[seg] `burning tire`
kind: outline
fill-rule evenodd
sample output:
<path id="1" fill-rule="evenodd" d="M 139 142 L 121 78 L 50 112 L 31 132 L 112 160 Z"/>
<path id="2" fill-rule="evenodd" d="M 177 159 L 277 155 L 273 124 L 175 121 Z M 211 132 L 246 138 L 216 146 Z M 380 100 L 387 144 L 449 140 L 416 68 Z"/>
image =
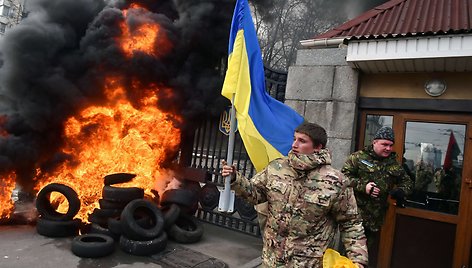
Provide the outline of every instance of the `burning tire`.
<path id="1" fill-rule="evenodd" d="M 133 240 L 121 235 L 119 244 L 120 248 L 125 252 L 134 255 L 144 256 L 151 255 L 158 253 L 162 251 L 166 248 L 167 244 L 167 236 L 166 232 L 162 232 L 158 237 L 152 240 L 144 241 L 139 241 Z"/>
<path id="2" fill-rule="evenodd" d="M 126 173 L 113 173 L 115 174 L 110 174 L 105 176 L 104 179 L 104 183 L 105 185 L 109 185 L 123 183 L 131 181 L 132 179 L 136 177 L 136 174 Z"/>
<path id="3" fill-rule="evenodd" d="M 137 240 L 141 241 L 153 239 L 160 235 L 164 226 L 164 219 L 162 213 L 154 203 L 144 199 L 138 199 L 130 202 L 124 209 L 120 218 L 123 235 L 133 240 Z M 143 223 L 142 218 L 149 219 Z"/>
<path id="4" fill-rule="evenodd" d="M 80 208 L 80 201 L 76 192 L 70 187 L 66 185 L 62 184 L 55 183 L 51 183 L 42 188 L 39 192 L 36 199 L 36 207 L 39 214 L 45 219 L 60 221 L 65 220 L 65 221 L 72 220 L 78 212 Z M 59 212 L 52 206 L 51 201 L 49 197 L 52 192 L 58 192 L 62 194 L 67 200 L 69 204 L 67 212 L 64 214 Z"/>
<path id="5" fill-rule="evenodd" d="M 164 222 L 164 228 L 167 229 L 173 225 L 180 215 L 181 211 L 180 207 L 179 206 L 175 204 L 171 204 L 170 206 L 166 207 L 162 210 L 163 214 Z"/>
<path id="6" fill-rule="evenodd" d="M 76 236 L 73 240 L 71 246 L 71 250 L 76 256 L 88 258 L 94 258 L 103 257 L 109 255 L 113 252 L 115 248 L 113 239 L 110 236 L 102 234 L 86 234 L 84 235 Z"/>
<path id="7" fill-rule="evenodd" d="M 104 200 L 105 199 L 112 201 L 124 203 L 127 203 L 133 200 L 138 199 L 142 199 L 144 196 L 144 189 L 135 187 L 124 187 L 124 188 L 105 185 L 103 188 L 102 196 Z"/>
<path id="8" fill-rule="evenodd" d="M 177 220 L 174 225 L 172 225 L 168 231 L 169 237 L 177 242 L 186 244 L 189 243 L 193 243 L 197 242 L 202 238 L 203 234 L 203 225 L 194 217 L 186 214 L 182 214 Z"/>
<path id="9" fill-rule="evenodd" d="M 36 225 L 37 233 L 44 236 L 49 237 L 69 237 L 76 236 L 79 232 L 79 228 L 81 221 L 77 219 L 75 220 L 56 221 L 42 218 L 38 218 Z"/>

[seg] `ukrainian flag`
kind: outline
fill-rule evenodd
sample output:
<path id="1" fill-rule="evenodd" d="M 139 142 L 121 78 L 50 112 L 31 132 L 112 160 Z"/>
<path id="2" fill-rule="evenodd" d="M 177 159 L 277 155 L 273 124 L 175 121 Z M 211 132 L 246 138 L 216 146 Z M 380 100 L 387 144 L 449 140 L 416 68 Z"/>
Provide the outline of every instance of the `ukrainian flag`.
<path id="1" fill-rule="evenodd" d="M 263 170 L 271 160 L 287 155 L 291 147 L 295 128 L 304 121 L 303 117 L 288 106 L 271 97 L 266 91 L 263 62 L 258 41 L 247 0 L 237 0 L 233 16 L 230 34 L 228 66 L 222 91 L 222 95 L 231 100 L 234 93 L 234 103 L 239 131 L 246 149 L 253 164 L 257 171 Z"/>

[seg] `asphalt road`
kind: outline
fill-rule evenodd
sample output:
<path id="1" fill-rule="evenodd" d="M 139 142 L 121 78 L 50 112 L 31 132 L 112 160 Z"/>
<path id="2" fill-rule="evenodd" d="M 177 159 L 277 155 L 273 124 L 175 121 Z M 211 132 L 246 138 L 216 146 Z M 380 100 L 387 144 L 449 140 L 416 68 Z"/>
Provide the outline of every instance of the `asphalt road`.
<path id="1" fill-rule="evenodd" d="M 170 241 L 165 251 L 170 254 L 185 249 L 193 254 L 176 255 L 181 264 L 177 266 L 171 266 L 158 264 L 158 258 L 154 256 L 146 257 L 130 255 L 120 250 L 117 245 L 113 254 L 105 257 L 92 259 L 75 256 L 71 251 L 71 244 L 72 238 L 51 238 L 42 236 L 37 233 L 34 225 L 0 225 L 0 268 L 47 268 L 56 267 L 67 268 L 71 267 L 84 268 L 98 267 L 105 268 L 120 268 L 131 267 L 135 268 L 146 267 L 188 267 L 208 268 L 212 267 L 256 267 L 261 253 L 262 239 L 210 224 L 204 223 L 204 236 L 198 243 L 183 245 Z M 196 265 L 197 260 L 204 260 L 209 257 L 210 260 Z"/>

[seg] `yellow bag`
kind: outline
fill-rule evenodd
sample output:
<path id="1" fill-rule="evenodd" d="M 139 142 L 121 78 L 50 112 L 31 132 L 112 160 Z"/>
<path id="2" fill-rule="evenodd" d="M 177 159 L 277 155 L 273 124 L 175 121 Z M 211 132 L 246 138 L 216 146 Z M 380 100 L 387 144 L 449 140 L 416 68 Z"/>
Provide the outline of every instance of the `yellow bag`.
<path id="1" fill-rule="evenodd" d="M 323 256 L 323 268 L 358 268 L 358 266 L 354 264 L 351 260 L 346 257 L 342 256 L 336 251 L 328 248 L 325 252 Z"/>

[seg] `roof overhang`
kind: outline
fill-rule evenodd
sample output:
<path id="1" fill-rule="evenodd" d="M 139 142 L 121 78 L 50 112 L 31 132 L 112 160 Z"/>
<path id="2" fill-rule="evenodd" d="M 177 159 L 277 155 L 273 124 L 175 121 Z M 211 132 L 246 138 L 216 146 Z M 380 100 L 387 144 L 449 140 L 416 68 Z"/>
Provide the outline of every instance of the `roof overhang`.
<path id="1" fill-rule="evenodd" d="M 306 40 L 301 42 L 302 46 L 309 48 L 322 48 L 339 46 L 347 43 L 347 53 L 346 60 L 350 66 L 368 73 L 411 72 L 461 72 L 472 71 L 472 34 L 456 34 L 452 35 L 440 35 L 407 37 L 384 39 L 366 39 L 338 38 L 331 40 Z"/>

